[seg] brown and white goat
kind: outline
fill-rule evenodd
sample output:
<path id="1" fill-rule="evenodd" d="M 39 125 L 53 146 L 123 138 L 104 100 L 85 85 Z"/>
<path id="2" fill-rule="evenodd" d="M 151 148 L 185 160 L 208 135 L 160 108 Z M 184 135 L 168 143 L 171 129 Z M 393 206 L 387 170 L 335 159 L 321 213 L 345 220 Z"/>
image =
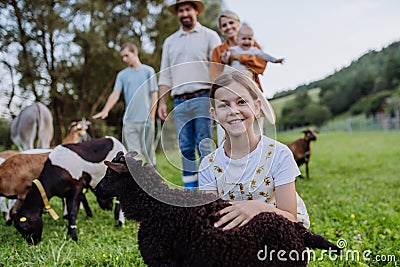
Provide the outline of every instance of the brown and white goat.
<path id="1" fill-rule="evenodd" d="M 15 155 L 19 154 L 19 152 L 15 150 L 4 150 L 6 151 L 1 151 L 0 154 L 0 158 L 4 160 L 5 160 L 10 157 Z"/>
<path id="2" fill-rule="evenodd" d="M 8 198 L 16 198 L 19 200 L 15 203 L 14 208 L 18 208 L 20 204 L 25 198 L 28 191 L 32 184 L 32 180 L 38 177 L 48 157 L 49 153 L 43 153 L 39 154 L 18 154 L 9 158 L 0 165 L 0 195 L 4 196 Z"/>
<path id="3" fill-rule="evenodd" d="M 90 121 L 85 121 L 87 120 L 83 119 L 80 121 L 72 121 L 68 129 L 68 133 L 66 137 L 63 139 L 62 144 L 73 144 L 81 142 L 83 138 L 87 135 L 87 131 L 90 124 L 91 124 Z"/>
<path id="4" fill-rule="evenodd" d="M 301 166 L 304 162 L 306 166 L 306 177 L 309 178 L 309 169 L 308 165 L 310 160 L 311 155 L 311 151 L 310 142 L 312 141 L 316 141 L 317 139 L 316 135 L 317 131 L 311 128 L 308 128 L 302 131 L 304 134 L 304 138 L 297 139 L 297 140 L 287 145 L 292 152 L 294 156 L 296 162 L 298 166 Z M 302 175 L 299 176 L 302 177 Z"/>
<path id="5" fill-rule="evenodd" d="M 94 188 L 106 172 L 106 167 L 103 160 L 111 160 L 116 155 L 118 151 L 126 151 L 121 142 L 112 137 L 95 139 L 76 144 L 59 145 L 50 153 L 38 178 L 44 189 L 49 200 L 54 196 L 66 198 L 69 224 L 68 233 L 75 242 L 78 239 L 76 227 L 76 221 L 79 208 L 80 196 L 84 188 L 90 187 Z M 42 215 L 44 204 L 41 195 L 37 186 L 32 186 L 20 208 L 14 217 L 14 225 L 26 240 L 27 242 L 36 244 L 41 241 L 42 232 L 43 226 Z"/>

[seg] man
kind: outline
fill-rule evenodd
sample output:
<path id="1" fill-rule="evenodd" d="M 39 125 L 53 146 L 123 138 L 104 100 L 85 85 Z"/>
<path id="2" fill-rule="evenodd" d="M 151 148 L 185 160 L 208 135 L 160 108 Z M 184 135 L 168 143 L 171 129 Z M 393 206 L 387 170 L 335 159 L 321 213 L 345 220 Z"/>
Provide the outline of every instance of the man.
<path id="1" fill-rule="evenodd" d="M 108 98 L 103 110 L 97 114 L 93 116 L 93 120 L 99 118 L 104 119 L 108 117 L 109 112 L 117 102 L 123 91 L 125 102 L 125 112 L 123 122 L 122 136 L 123 142 L 128 151 L 135 151 L 141 154 L 144 160 L 155 166 L 156 163 L 154 141 L 154 125 L 156 110 L 156 104 L 158 97 L 158 88 L 154 68 L 141 63 L 138 53 L 138 48 L 133 44 L 128 42 L 123 44 L 120 52 L 122 59 L 128 66 L 128 67 L 119 72 L 117 76 L 113 91 Z"/>
<path id="2" fill-rule="evenodd" d="M 197 188 L 197 167 L 195 154 L 196 149 L 201 159 L 212 151 L 211 141 L 212 133 L 212 122 L 209 113 L 209 100 L 210 78 L 209 63 L 212 51 L 221 41 L 217 33 L 201 25 L 197 20 L 198 15 L 205 9 L 202 1 L 186 0 L 178 0 L 169 7 L 169 11 L 177 16 L 181 24 L 181 28 L 166 39 L 163 46 L 159 84 L 160 99 L 159 97 L 158 115 L 164 121 L 167 117 L 167 107 L 166 102 L 169 92 L 174 99 L 174 119 L 180 148 L 182 155 L 183 174 L 182 178 L 185 188 Z"/>

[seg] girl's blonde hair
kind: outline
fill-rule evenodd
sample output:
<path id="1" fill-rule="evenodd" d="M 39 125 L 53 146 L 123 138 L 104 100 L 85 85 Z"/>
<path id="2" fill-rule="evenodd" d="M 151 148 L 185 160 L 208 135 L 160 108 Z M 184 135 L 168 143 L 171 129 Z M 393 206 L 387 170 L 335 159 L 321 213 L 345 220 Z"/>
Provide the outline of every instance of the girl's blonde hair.
<path id="1" fill-rule="evenodd" d="M 256 90 L 259 90 L 255 82 L 251 79 L 245 74 L 237 70 L 229 70 L 231 71 L 226 71 L 222 73 L 222 74 L 218 76 L 212 85 L 210 91 L 210 96 L 211 104 L 215 109 L 215 101 L 213 101 L 215 98 L 215 94 L 216 90 L 222 87 L 230 88 L 228 86 L 234 82 L 236 82 L 241 85 L 249 92 L 251 96 L 254 100 L 258 99 L 258 94 L 257 96 Z"/>

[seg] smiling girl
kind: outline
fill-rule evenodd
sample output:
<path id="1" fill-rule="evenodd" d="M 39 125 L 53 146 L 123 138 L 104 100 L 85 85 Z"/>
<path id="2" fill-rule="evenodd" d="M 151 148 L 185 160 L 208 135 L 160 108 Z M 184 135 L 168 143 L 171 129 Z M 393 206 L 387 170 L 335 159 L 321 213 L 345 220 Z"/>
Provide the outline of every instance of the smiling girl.
<path id="1" fill-rule="evenodd" d="M 300 196 L 296 193 L 295 180 L 300 173 L 292 154 L 288 147 L 264 135 L 256 135 L 252 125 L 261 111 L 261 101 L 256 94 L 257 85 L 249 78 L 238 71 L 232 71 L 221 74 L 215 81 L 210 91 L 211 105 L 210 111 L 212 116 L 223 128 L 225 132 L 225 140 L 220 147 L 202 160 L 199 170 L 199 180 L 200 190 L 211 192 L 223 199 L 232 201 L 232 205 L 220 211 L 221 219 L 214 225 L 218 227 L 223 226 L 223 230 L 228 230 L 238 226 L 243 226 L 259 213 L 264 212 L 274 212 L 283 216 L 292 221 L 298 221 L 303 223 L 305 227 L 309 228 L 309 220 L 306 208 Z"/>

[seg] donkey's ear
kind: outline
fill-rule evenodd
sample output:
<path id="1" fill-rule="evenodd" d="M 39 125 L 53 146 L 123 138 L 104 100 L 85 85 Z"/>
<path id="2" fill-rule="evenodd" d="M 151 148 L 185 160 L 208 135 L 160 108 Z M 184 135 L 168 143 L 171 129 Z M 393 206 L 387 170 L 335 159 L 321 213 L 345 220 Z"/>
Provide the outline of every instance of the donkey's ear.
<path id="1" fill-rule="evenodd" d="M 104 161 L 105 165 L 119 174 L 121 174 L 129 172 L 129 170 L 127 166 L 125 164 L 113 162 L 108 161 Z"/>

